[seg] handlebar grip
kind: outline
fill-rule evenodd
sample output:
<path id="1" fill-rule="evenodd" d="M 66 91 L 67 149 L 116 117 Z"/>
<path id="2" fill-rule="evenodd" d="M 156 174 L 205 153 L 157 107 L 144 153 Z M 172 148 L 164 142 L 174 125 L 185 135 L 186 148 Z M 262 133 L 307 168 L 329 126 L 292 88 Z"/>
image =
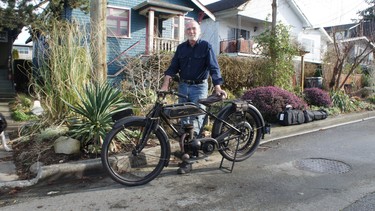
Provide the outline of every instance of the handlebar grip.
<path id="1" fill-rule="evenodd" d="M 175 95 L 177 95 L 179 97 L 183 98 L 188 99 L 188 96 L 178 93 L 175 93 Z"/>

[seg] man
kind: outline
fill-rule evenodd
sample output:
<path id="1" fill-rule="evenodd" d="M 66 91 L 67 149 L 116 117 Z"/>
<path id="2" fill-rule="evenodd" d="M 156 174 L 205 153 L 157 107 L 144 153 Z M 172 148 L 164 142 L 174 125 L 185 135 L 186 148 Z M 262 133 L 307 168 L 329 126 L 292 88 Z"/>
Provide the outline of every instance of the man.
<path id="1" fill-rule="evenodd" d="M 174 56 L 168 69 L 166 70 L 163 83 L 161 89 L 165 91 L 168 90 L 170 80 L 174 75 L 179 74 L 180 78 L 180 82 L 178 88 L 178 92 L 188 97 L 188 99 L 184 98 L 179 98 L 179 103 L 190 101 L 191 102 L 197 103 L 199 99 L 207 98 L 208 92 L 208 84 L 207 82 L 208 76 L 211 76 L 214 87 L 214 94 L 226 98 L 227 96 L 226 92 L 220 86 L 223 82 L 216 56 L 213 51 L 211 45 L 206 41 L 199 39 L 201 33 L 200 26 L 196 21 L 192 20 L 185 24 L 185 33 L 188 39 L 186 42 L 182 43 L 178 46 Z M 194 133 L 198 133 L 203 121 L 203 117 L 199 116 L 197 121 L 193 118 L 182 119 L 182 125 L 194 123 Z M 176 171 L 180 174 L 191 172 L 192 164 L 185 160 L 180 164 L 180 168 Z"/>

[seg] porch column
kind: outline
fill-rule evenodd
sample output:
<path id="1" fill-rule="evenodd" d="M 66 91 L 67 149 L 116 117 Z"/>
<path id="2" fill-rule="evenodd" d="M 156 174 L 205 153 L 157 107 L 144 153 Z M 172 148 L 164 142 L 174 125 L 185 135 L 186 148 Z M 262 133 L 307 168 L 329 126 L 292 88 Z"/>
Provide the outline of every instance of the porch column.
<path id="1" fill-rule="evenodd" d="M 184 40 L 185 23 L 184 22 L 185 17 L 184 15 L 180 15 L 178 16 L 179 20 L 178 18 L 179 22 L 179 28 L 178 26 L 179 32 L 178 31 L 179 36 L 179 43 L 183 42 Z"/>
<path id="2" fill-rule="evenodd" d="M 239 15 L 237 15 L 237 23 L 236 38 L 236 45 L 237 43 L 236 47 L 237 53 L 241 52 L 241 40 L 239 39 L 243 38 L 241 36 L 242 23 L 241 22 L 241 16 Z"/>
<path id="3" fill-rule="evenodd" d="M 153 10 L 149 10 L 148 13 L 148 45 L 147 43 L 148 49 L 147 47 L 148 54 L 152 54 L 153 52 L 153 46 L 154 30 L 154 12 Z"/>
<path id="4" fill-rule="evenodd" d="M 301 58 L 301 82 L 300 80 L 301 86 L 301 92 L 305 91 L 304 90 L 304 75 L 305 65 L 304 58 L 305 54 L 310 53 L 307 51 L 301 50 L 299 51 Z"/>

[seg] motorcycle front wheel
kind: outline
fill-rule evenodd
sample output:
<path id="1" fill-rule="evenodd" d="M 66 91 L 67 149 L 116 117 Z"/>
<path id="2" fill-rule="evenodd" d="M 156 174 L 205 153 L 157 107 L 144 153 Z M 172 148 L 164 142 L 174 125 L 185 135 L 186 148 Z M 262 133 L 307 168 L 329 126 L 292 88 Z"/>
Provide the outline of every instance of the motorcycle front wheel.
<path id="1" fill-rule="evenodd" d="M 136 119 L 133 121 L 128 121 L 121 126 L 113 129 L 107 134 L 102 147 L 101 158 L 103 166 L 106 171 L 113 180 L 121 184 L 129 186 L 134 186 L 146 184 L 158 176 L 164 167 L 168 156 L 168 149 L 165 137 L 160 129 L 152 131 L 148 139 L 145 144 L 140 143 L 141 138 L 146 126 L 146 119 Z"/>

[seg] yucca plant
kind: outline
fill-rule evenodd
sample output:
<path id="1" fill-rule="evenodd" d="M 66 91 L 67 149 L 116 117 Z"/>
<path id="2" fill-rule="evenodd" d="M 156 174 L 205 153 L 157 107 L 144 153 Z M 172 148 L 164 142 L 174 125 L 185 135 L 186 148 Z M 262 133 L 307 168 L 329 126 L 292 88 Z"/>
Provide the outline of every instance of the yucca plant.
<path id="1" fill-rule="evenodd" d="M 121 91 L 116 89 L 106 83 L 104 84 L 89 84 L 84 87 L 84 91 L 82 95 L 76 90 L 79 101 L 76 105 L 72 105 L 65 101 L 64 101 L 72 110 L 72 111 L 79 116 L 72 118 L 70 129 L 71 136 L 81 141 L 81 145 L 86 152 L 91 153 L 98 153 L 100 150 L 101 144 L 106 134 L 111 128 L 113 124 L 112 117 L 115 113 L 131 108 L 130 104 L 124 101 Z"/>

